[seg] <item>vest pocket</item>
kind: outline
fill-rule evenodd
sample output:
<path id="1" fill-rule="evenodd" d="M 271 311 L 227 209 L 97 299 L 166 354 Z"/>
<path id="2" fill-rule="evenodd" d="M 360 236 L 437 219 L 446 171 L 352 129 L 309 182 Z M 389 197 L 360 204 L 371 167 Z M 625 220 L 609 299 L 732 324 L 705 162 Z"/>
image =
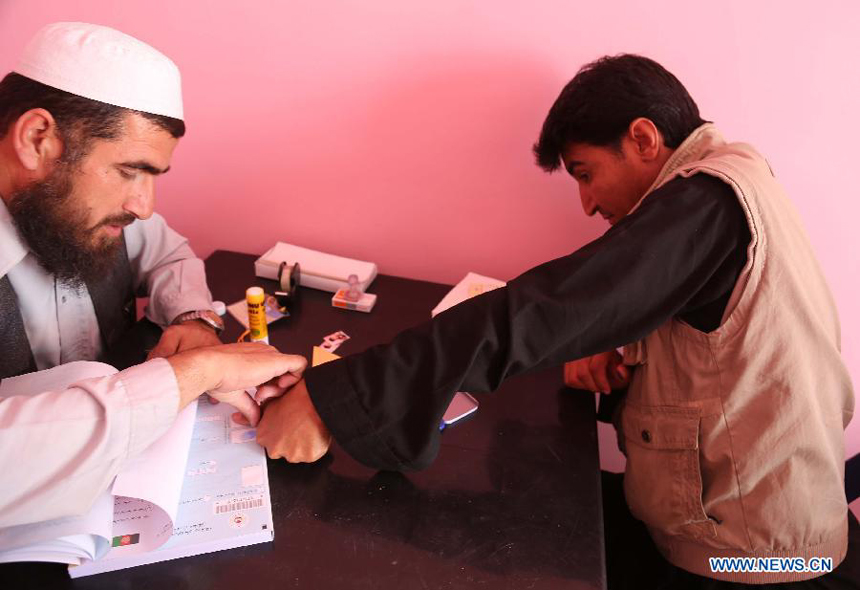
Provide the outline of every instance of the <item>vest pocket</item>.
<path id="1" fill-rule="evenodd" d="M 699 538 L 716 536 L 715 526 L 705 513 L 702 501 L 702 481 L 699 460 L 700 409 L 696 408 L 658 406 L 639 406 L 628 402 L 622 411 L 621 424 L 626 445 L 627 463 L 624 479 L 625 496 L 632 515 L 665 534 Z"/>

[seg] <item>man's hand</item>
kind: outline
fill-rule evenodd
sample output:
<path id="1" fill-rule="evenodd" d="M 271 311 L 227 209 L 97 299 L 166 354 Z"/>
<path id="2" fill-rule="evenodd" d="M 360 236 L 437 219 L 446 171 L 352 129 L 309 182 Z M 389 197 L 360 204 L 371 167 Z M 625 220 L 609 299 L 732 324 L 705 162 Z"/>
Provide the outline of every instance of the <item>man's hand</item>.
<path id="1" fill-rule="evenodd" d="M 316 411 L 310 398 L 305 382 L 301 380 L 287 393 L 268 402 L 264 408 L 264 414 L 257 428 L 257 442 L 266 448 L 269 458 L 283 458 L 292 463 L 313 462 L 323 457 L 331 445 L 332 437 Z"/>
<path id="2" fill-rule="evenodd" d="M 179 352 L 196 348 L 223 344 L 216 334 L 214 329 L 197 320 L 189 320 L 180 324 L 168 326 L 164 331 L 158 343 L 148 354 L 147 360 L 154 358 L 168 357 Z"/>
<path id="3" fill-rule="evenodd" d="M 300 356 L 282 354 L 273 347 L 259 343 L 238 343 L 186 350 L 167 358 L 175 373 L 180 392 L 180 410 L 205 391 L 218 400 L 229 403 L 238 409 L 251 425 L 256 425 L 259 420 L 260 410 L 256 401 L 244 390 L 251 387 L 255 387 L 283 376 L 285 381 L 298 380 L 307 365 L 307 360 Z"/>
<path id="4" fill-rule="evenodd" d="M 615 349 L 607 352 L 565 363 L 564 370 L 564 382 L 569 387 L 608 394 L 613 389 L 623 388 L 629 384 L 631 375 L 630 369 L 622 363 L 622 357 Z"/>

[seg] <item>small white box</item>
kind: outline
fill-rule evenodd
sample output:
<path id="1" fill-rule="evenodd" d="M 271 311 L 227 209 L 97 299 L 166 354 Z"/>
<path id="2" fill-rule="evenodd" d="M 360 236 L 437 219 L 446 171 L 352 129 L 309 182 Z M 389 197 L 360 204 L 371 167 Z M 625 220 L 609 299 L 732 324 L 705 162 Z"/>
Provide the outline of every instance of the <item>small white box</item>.
<path id="1" fill-rule="evenodd" d="M 332 306 L 339 308 L 364 312 L 369 313 L 373 308 L 377 299 L 377 294 L 361 293 L 360 297 L 356 302 L 347 298 L 348 289 L 340 289 L 332 298 Z"/>
<path id="2" fill-rule="evenodd" d="M 285 243 L 279 241 L 275 246 L 255 261 L 255 274 L 262 278 L 277 280 L 278 269 L 282 261 L 290 265 L 298 262 L 300 266 L 300 285 L 334 293 L 343 288 L 348 288 L 348 276 L 354 274 L 358 277 L 359 285 L 362 291 L 366 290 L 377 274 L 377 266 L 373 263 L 346 258 Z"/>

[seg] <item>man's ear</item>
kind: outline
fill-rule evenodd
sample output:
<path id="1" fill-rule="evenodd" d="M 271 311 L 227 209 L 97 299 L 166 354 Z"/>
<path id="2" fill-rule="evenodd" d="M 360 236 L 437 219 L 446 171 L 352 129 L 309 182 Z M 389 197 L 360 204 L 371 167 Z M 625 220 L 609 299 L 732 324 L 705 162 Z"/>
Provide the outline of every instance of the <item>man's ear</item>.
<path id="1" fill-rule="evenodd" d="M 37 108 L 25 112 L 13 123 L 11 132 L 14 150 L 22 166 L 34 177 L 41 177 L 47 174 L 51 166 L 62 153 L 63 143 L 58 133 L 56 121 L 49 111 Z"/>
<path id="2" fill-rule="evenodd" d="M 632 142 L 637 154 L 646 162 L 656 159 L 660 153 L 663 142 L 662 135 L 653 122 L 649 118 L 640 117 L 631 122 L 628 129 L 628 137 Z"/>

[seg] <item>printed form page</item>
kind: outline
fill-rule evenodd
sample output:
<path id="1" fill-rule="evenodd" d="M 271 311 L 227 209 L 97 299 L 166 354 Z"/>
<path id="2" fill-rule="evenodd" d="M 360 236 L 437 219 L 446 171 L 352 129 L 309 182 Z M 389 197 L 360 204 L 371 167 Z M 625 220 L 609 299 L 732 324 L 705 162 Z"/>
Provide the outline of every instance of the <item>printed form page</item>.
<path id="1" fill-rule="evenodd" d="M 181 491 L 170 538 L 154 551 L 135 551 L 134 545 L 139 543 L 141 531 L 125 525 L 130 521 L 115 522 L 115 526 L 122 524 L 123 528 L 114 530 L 113 548 L 104 559 L 69 569 L 71 576 L 76 577 L 269 541 L 274 537 L 265 450 L 256 443 L 256 429 L 234 423 L 231 416 L 237 410 L 225 403 L 214 405 L 202 400 L 197 406 Z M 119 520 L 125 512 L 116 511 L 115 519 Z"/>

